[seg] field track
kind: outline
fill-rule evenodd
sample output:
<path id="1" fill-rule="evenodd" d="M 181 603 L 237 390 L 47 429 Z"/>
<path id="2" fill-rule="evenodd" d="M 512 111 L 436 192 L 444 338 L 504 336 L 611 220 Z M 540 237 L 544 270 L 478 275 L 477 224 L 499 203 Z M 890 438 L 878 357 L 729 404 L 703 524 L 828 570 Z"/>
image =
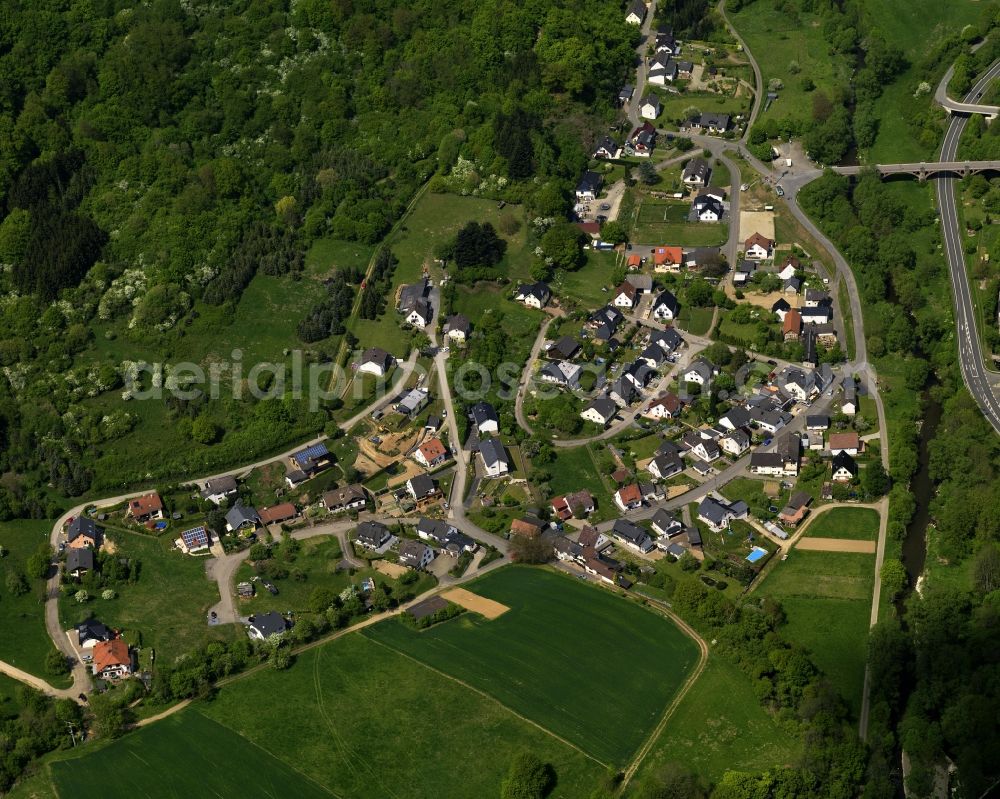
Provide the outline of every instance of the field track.
<path id="1" fill-rule="evenodd" d="M 799 540 L 796 547 L 801 550 L 859 553 L 864 554 L 876 554 L 877 541 L 846 539 L 806 537 Z"/>
<path id="2" fill-rule="evenodd" d="M 454 588 L 442 593 L 442 597 L 468 610 L 479 614 L 490 620 L 497 618 L 507 612 L 510 608 L 503 604 L 474 593 L 463 588 Z"/>

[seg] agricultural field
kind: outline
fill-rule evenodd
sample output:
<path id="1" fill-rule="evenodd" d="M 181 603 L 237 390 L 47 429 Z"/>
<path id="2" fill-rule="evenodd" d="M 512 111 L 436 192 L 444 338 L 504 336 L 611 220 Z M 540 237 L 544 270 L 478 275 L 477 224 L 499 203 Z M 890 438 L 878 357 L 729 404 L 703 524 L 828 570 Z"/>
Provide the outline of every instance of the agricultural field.
<path id="1" fill-rule="evenodd" d="M 259 745 L 195 710 L 188 710 L 99 748 L 86 750 L 83 756 L 53 761 L 48 767 L 57 793 L 62 796 L 108 799 L 160 795 L 268 797 L 291 796 L 318 799 L 335 795 L 288 763 L 284 762 Z M 169 775 L 169 789 L 165 790 L 164 775 Z M 192 746 L 192 741 L 201 741 L 202 745 Z"/>
<path id="2" fill-rule="evenodd" d="M 819 515 L 809 523 L 805 533 L 806 537 L 819 537 L 875 541 L 878 537 L 880 517 L 877 511 L 867 508 L 834 508 Z"/>
<path id="3" fill-rule="evenodd" d="M 799 747 L 797 739 L 762 708 L 755 694 L 752 681 L 734 665 L 721 657 L 711 655 L 701 676 L 678 706 L 666 728 L 651 750 L 636 776 L 636 784 L 640 785 L 646 775 L 654 774 L 667 763 L 679 762 L 710 780 L 718 780 L 726 770 L 756 771 L 795 760 Z"/>
<path id="4" fill-rule="evenodd" d="M 650 246 L 664 244 L 689 247 L 716 246 L 723 244 L 729 235 L 726 223 L 696 222 L 687 221 L 691 204 L 679 201 L 659 200 L 639 193 L 636 199 L 636 205 L 630 218 L 622 221 L 631 224 L 630 240 Z"/>
<path id="5" fill-rule="evenodd" d="M 109 626 L 141 634 L 142 646 L 154 648 L 158 662 L 169 662 L 212 640 L 229 640 L 244 633 L 241 628 L 228 625 L 208 627 L 207 610 L 219 601 L 218 587 L 205 576 L 206 558 L 186 555 L 172 549 L 173 540 L 179 532 L 179 527 L 158 537 L 132 532 L 106 531 L 106 537 L 114 545 L 119 556 L 137 559 L 141 565 L 139 579 L 133 584 L 123 583 L 115 586 L 116 597 L 109 601 L 97 596 L 82 604 L 75 601 L 73 592 L 63 594 L 59 601 L 60 620 L 65 629 L 92 615 Z"/>
<path id="6" fill-rule="evenodd" d="M 366 629 L 363 635 L 471 685 L 607 764 L 622 764 L 637 749 L 697 661 L 697 648 L 683 633 L 657 614 L 564 575 L 539 569 L 512 567 L 492 573 L 468 585 L 469 589 L 512 608 L 492 622 L 470 613 L 419 633 L 395 620 Z M 606 676 L 606 690 L 594 690 L 593 679 L 602 680 Z"/>
<path id="7" fill-rule="evenodd" d="M 873 555 L 848 553 L 801 551 L 793 549 L 785 562 L 778 563 L 757 590 L 779 600 L 787 613 L 786 637 L 809 650 L 815 663 L 829 678 L 856 715 L 861 704 L 872 593 L 875 576 Z"/>
<path id="8" fill-rule="evenodd" d="M 7 553 L 0 561 L 0 573 L 5 578 L 0 583 L 0 608 L 3 614 L 3 631 L 0 635 L 0 659 L 39 677 L 58 687 L 71 685 L 68 677 L 54 678 L 45 672 L 45 656 L 54 649 L 45 628 L 43 603 L 45 594 L 44 581 L 28 577 L 29 590 L 18 597 L 12 594 L 7 582 L 7 576 L 13 573 L 25 573 L 26 562 L 41 544 L 47 544 L 53 522 L 42 520 L 20 520 L 15 522 L 0 522 L 0 545 Z"/>

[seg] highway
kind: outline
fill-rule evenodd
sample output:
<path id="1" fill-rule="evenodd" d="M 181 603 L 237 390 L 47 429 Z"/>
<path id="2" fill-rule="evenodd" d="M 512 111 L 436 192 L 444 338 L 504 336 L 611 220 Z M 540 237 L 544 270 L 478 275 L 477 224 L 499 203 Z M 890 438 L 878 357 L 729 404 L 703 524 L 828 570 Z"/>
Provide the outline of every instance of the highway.
<path id="1" fill-rule="evenodd" d="M 945 249 L 954 298 L 959 360 L 964 381 L 987 419 L 996 431 L 1000 434 L 1000 405 L 993 387 L 990 374 L 984 361 L 979 333 L 976 322 L 976 312 L 970 288 L 955 195 L 955 177 L 941 177 L 936 182 L 936 187 Z M 955 161 L 962 133 L 968 120 L 968 116 L 952 115 L 942 146 L 940 156 L 940 161 Z M 975 99 L 976 95 L 984 90 L 991 80 L 1000 75 L 1000 61 L 997 61 L 974 85 L 965 99 Z"/>

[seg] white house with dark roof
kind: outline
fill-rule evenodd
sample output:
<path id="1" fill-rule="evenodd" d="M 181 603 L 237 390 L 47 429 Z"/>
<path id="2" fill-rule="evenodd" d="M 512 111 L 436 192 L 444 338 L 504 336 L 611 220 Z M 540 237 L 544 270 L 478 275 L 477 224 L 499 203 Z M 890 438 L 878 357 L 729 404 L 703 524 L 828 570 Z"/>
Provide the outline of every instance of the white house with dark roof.
<path id="1" fill-rule="evenodd" d="M 479 447 L 479 454 L 482 459 L 485 477 L 499 477 L 506 476 L 510 471 L 510 460 L 502 442 L 496 438 L 488 438 L 481 441 Z"/>
<path id="2" fill-rule="evenodd" d="M 629 24 L 639 26 L 644 22 L 647 12 L 647 8 L 643 0 L 632 0 L 627 9 L 625 18 L 625 22 Z"/>
<path id="3" fill-rule="evenodd" d="M 710 179 L 712 170 L 708 162 L 704 158 L 696 157 L 688 161 L 682 172 L 682 180 L 686 185 L 699 187 L 708 185 Z"/>
<path id="4" fill-rule="evenodd" d="M 618 407 L 614 401 L 605 397 L 598 397 L 588 404 L 588 405 L 580 414 L 583 419 L 594 423 L 603 426 L 607 425 L 614 417 L 618 411 Z"/>
<path id="5" fill-rule="evenodd" d="M 492 405 L 483 400 L 472 407 L 471 412 L 473 421 L 479 434 L 495 434 L 499 432 L 499 425 L 497 412 Z"/>
<path id="6" fill-rule="evenodd" d="M 645 553 L 652 551 L 654 545 L 650 536 L 644 529 L 625 519 L 618 519 L 614 522 L 611 532 L 611 537 L 615 540 L 636 552 Z"/>
<path id="7" fill-rule="evenodd" d="M 654 120 L 659 116 L 662 111 L 662 105 L 658 97 L 654 94 L 650 94 L 642 100 L 639 110 L 642 118 L 650 120 Z"/>
<path id="8" fill-rule="evenodd" d="M 668 83 L 672 83 L 678 78 L 678 68 L 671 55 L 665 52 L 658 52 L 649 63 L 647 75 L 647 82 L 654 85 L 664 86 Z"/>
<path id="9" fill-rule="evenodd" d="M 613 139 L 609 136 L 604 136 L 597 144 L 593 156 L 596 159 L 604 159 L 608 160 L 617 159 L 621 154 L 621 146 Z"/>
<path id="10" fill-rule="evenodd" d="M 583 174 L 575 190 L 576 199 L 583 202 L 596 200 L 600 193 L 603 183 L 603 178 L 599 173 L 589 170 Z"/>
<path id="11" fill-rule="evenodd" d="M 548 302 L 551 296 L 551 291 L 547 285 L 540 281 L 532 284 L 523 284 L 518 287 L 515 297 L 515 300 L 524 304 L 525 306 L 537 309 L 543 308 Z"/>
<path id="12" fill-rule="evenodd" d="M 665 290 L 659 294 L 654 302 L 652 312 L 653 317 L 659 321 L 671 321 L 676 318 L 679 313 L 680 309 L 679 303 L 675 295 L 670 290 Z"/>
<path id="13" fill-rule="evenodd" d="M 403 565 L 416 570 L 420 570 L 424 569 L 434 560 L 435 554 L 433 549 L 421 542 L 407 539 L 400 542 L 398 550 L 399 562 Z"/>
<path id="14" fill-rule="evenodd" d="M 392 370 L 396 363 L 396 359 L 383 349 L 376 347 L 367 349 L 363 352 L 356 371 L 360 373 L 372 374 L 379 377 L 385 376 Z"/>

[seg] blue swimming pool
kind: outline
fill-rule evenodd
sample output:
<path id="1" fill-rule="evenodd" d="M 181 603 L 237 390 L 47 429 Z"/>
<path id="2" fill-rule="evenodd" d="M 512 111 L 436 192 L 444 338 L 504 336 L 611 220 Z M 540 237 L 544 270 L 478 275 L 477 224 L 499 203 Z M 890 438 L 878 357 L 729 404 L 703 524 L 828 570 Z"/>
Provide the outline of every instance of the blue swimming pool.
<path id="1" fill-rule="evenodd" d="M 754 546 L 751 551 L 746 557 L 747 561 L 754 563 L 767 556 L 768 551 L 762 547 Z"/>

